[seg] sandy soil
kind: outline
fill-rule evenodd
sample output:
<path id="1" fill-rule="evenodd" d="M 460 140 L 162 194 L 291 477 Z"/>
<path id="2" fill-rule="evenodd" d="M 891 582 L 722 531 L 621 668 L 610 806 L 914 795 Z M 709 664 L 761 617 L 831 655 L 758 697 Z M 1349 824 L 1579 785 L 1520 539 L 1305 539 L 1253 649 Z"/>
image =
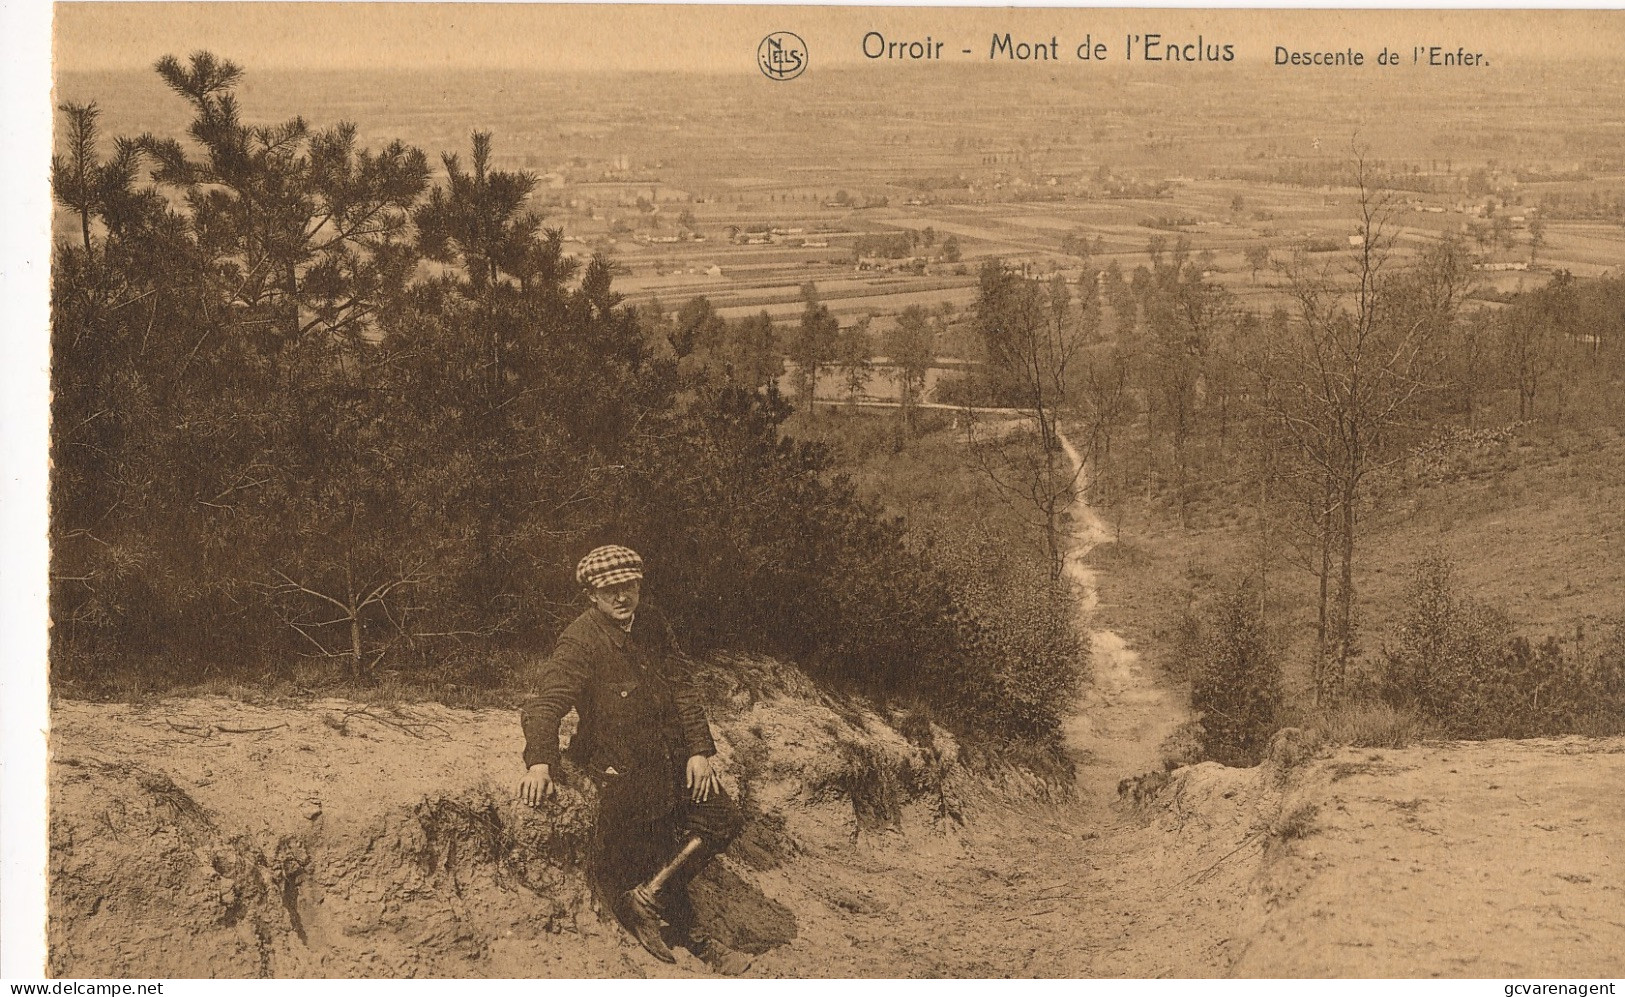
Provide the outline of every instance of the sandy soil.
<path id="1" fill-rule="evenodd" d="M 723 689 L 714 721 L 728 778 L 752 817 L 745 837 L 696 884 L 696 901 L 719 934 L 757 956 L 749 975 L 773 977 L 1028 976 L 1617 976 L 1625 974 L 1625 739 L 1434 744 L 1400 751 L 1319 751 L 1296 731 L 1279 734 L 1265 765 L 1244 771 L 1208 763 L 1161 773 L 1162 742 L 1186 717 L 1180 702 L 1115 634 L 1091 627 L 1097 674 L 1067 732 L 1080 768 L 1076 797 L 1048 803 L 1016 774 L 997 787 L 965 775 L 945 732 L 926 747 L 910 743 L 862 708 L 826 700 L 794 672 L 779 670 L 777 695 Z M 52 711 L 51 973 L 63 976 L 688 976 L 706 971 L 684 952 L 675 968 L 652 961 L 601 913 L 581 874 L 591 799 L 570 791 L 539 812 L 514 801 L 522 742 L 514 715 L 427 705 L 391 709 L 335 700 L 265 706 L 209 697 L 130 706 L 58 701 Z M 1099 525 L 1077 509 L 1087 537 L 1069 567 L 1092 614 L 1095 580 L 1082 560 Z M 1121 795 L 1118 781 L 1148 772 Z"/>
<path id="2" fill-rule="evenodd" d="M 1625 801 L 1625 740 L 1570 739 L 1441 744 L 1395 752 L 1347 752 L 1313 767 L 1296 786 L 1291 807 L 1313 808 L 1308 835 L 1282 851 L 1265 870 L 1264 888 L 1273 904 L 1234 970 L 1241 975 L 1463 977 L 1619 977 L 1625 969 L 1625 830 L 1619 821 Z"/>

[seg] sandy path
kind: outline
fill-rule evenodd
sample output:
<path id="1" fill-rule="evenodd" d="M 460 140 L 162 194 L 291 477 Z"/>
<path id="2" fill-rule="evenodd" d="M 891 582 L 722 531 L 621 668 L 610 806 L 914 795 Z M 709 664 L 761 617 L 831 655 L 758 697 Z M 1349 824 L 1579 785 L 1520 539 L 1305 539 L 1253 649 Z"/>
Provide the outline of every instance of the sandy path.
<path id="1" fill-rule="evenodd" d="M 1090 637 L 1094 679 L 1063 730 L 1078 763 L 1080 789 L 1097 798 L 1114 791 L 1119 778 L 1161 768 L 1159 749 L 1166 737 L 1188 718 L 1188 711 L 1169 689 L 1161 684 L 1119 634 L 1095 624 L 1094 616 L 1100 602 L 1096 572 L 1083 563 L 1091 551 L 1108 537 L 1107 526 L 1085 502 L 1082 481 L 1070 513 L 1078 535 L 1064 569 L 1079 591 L 1079 625 Z M 1062 448 L 1075 467 L 1083 462 L 1071 440 L 1061 436 Z"/>

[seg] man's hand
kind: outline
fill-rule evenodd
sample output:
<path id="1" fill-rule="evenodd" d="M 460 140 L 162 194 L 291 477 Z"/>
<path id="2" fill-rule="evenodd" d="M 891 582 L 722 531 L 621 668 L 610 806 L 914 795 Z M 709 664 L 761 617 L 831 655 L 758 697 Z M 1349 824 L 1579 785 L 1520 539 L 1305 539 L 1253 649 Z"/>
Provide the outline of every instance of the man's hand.
<path id="1" fill-rule="evenodd" d="M 713 792 L 720 794 L 722 790 L 720 776 L 710 756 L 702 755 L 695 755 L 688 758 L 686 770 L 686 785 L 691 794 L 691 799 L 696 802 L 703 802 L 709 799 Z"/>
<path id="2" fill-rule="evenodd" d="M 544 798 L 554 796 L 557 788 L 551 779 L 549 764 L 538 764 L 530 767 L 519 786 L 519 796 L 524 803 L 533 807 L 540 806 Z"/>

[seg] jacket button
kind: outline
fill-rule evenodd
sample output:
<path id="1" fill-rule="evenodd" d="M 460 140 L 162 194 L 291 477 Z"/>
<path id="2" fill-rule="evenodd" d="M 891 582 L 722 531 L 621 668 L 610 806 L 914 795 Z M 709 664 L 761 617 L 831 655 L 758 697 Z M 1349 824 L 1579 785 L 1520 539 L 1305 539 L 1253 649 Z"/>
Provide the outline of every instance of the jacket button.
<path id="1" fill-rule="evenodd" d="M 621 698 L 627 698 L 629 694 L 629 690 L 622 690 L 619 694 Z"/>

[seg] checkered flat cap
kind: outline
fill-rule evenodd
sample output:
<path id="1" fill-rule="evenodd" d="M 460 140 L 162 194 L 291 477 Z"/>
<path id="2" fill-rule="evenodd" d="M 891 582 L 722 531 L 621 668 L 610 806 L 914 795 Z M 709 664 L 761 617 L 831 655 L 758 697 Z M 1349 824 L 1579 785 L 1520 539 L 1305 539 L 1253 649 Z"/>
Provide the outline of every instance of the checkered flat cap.
<path id="1" fill-rule="evenodd" d="M 627 547 L 616 545 L 605 545 L 594 549 L 581 559 L 576 570 L 576 581 L 584 587 L 600 588 L 643 578 L 643 561 L 640 555 Z"/>

